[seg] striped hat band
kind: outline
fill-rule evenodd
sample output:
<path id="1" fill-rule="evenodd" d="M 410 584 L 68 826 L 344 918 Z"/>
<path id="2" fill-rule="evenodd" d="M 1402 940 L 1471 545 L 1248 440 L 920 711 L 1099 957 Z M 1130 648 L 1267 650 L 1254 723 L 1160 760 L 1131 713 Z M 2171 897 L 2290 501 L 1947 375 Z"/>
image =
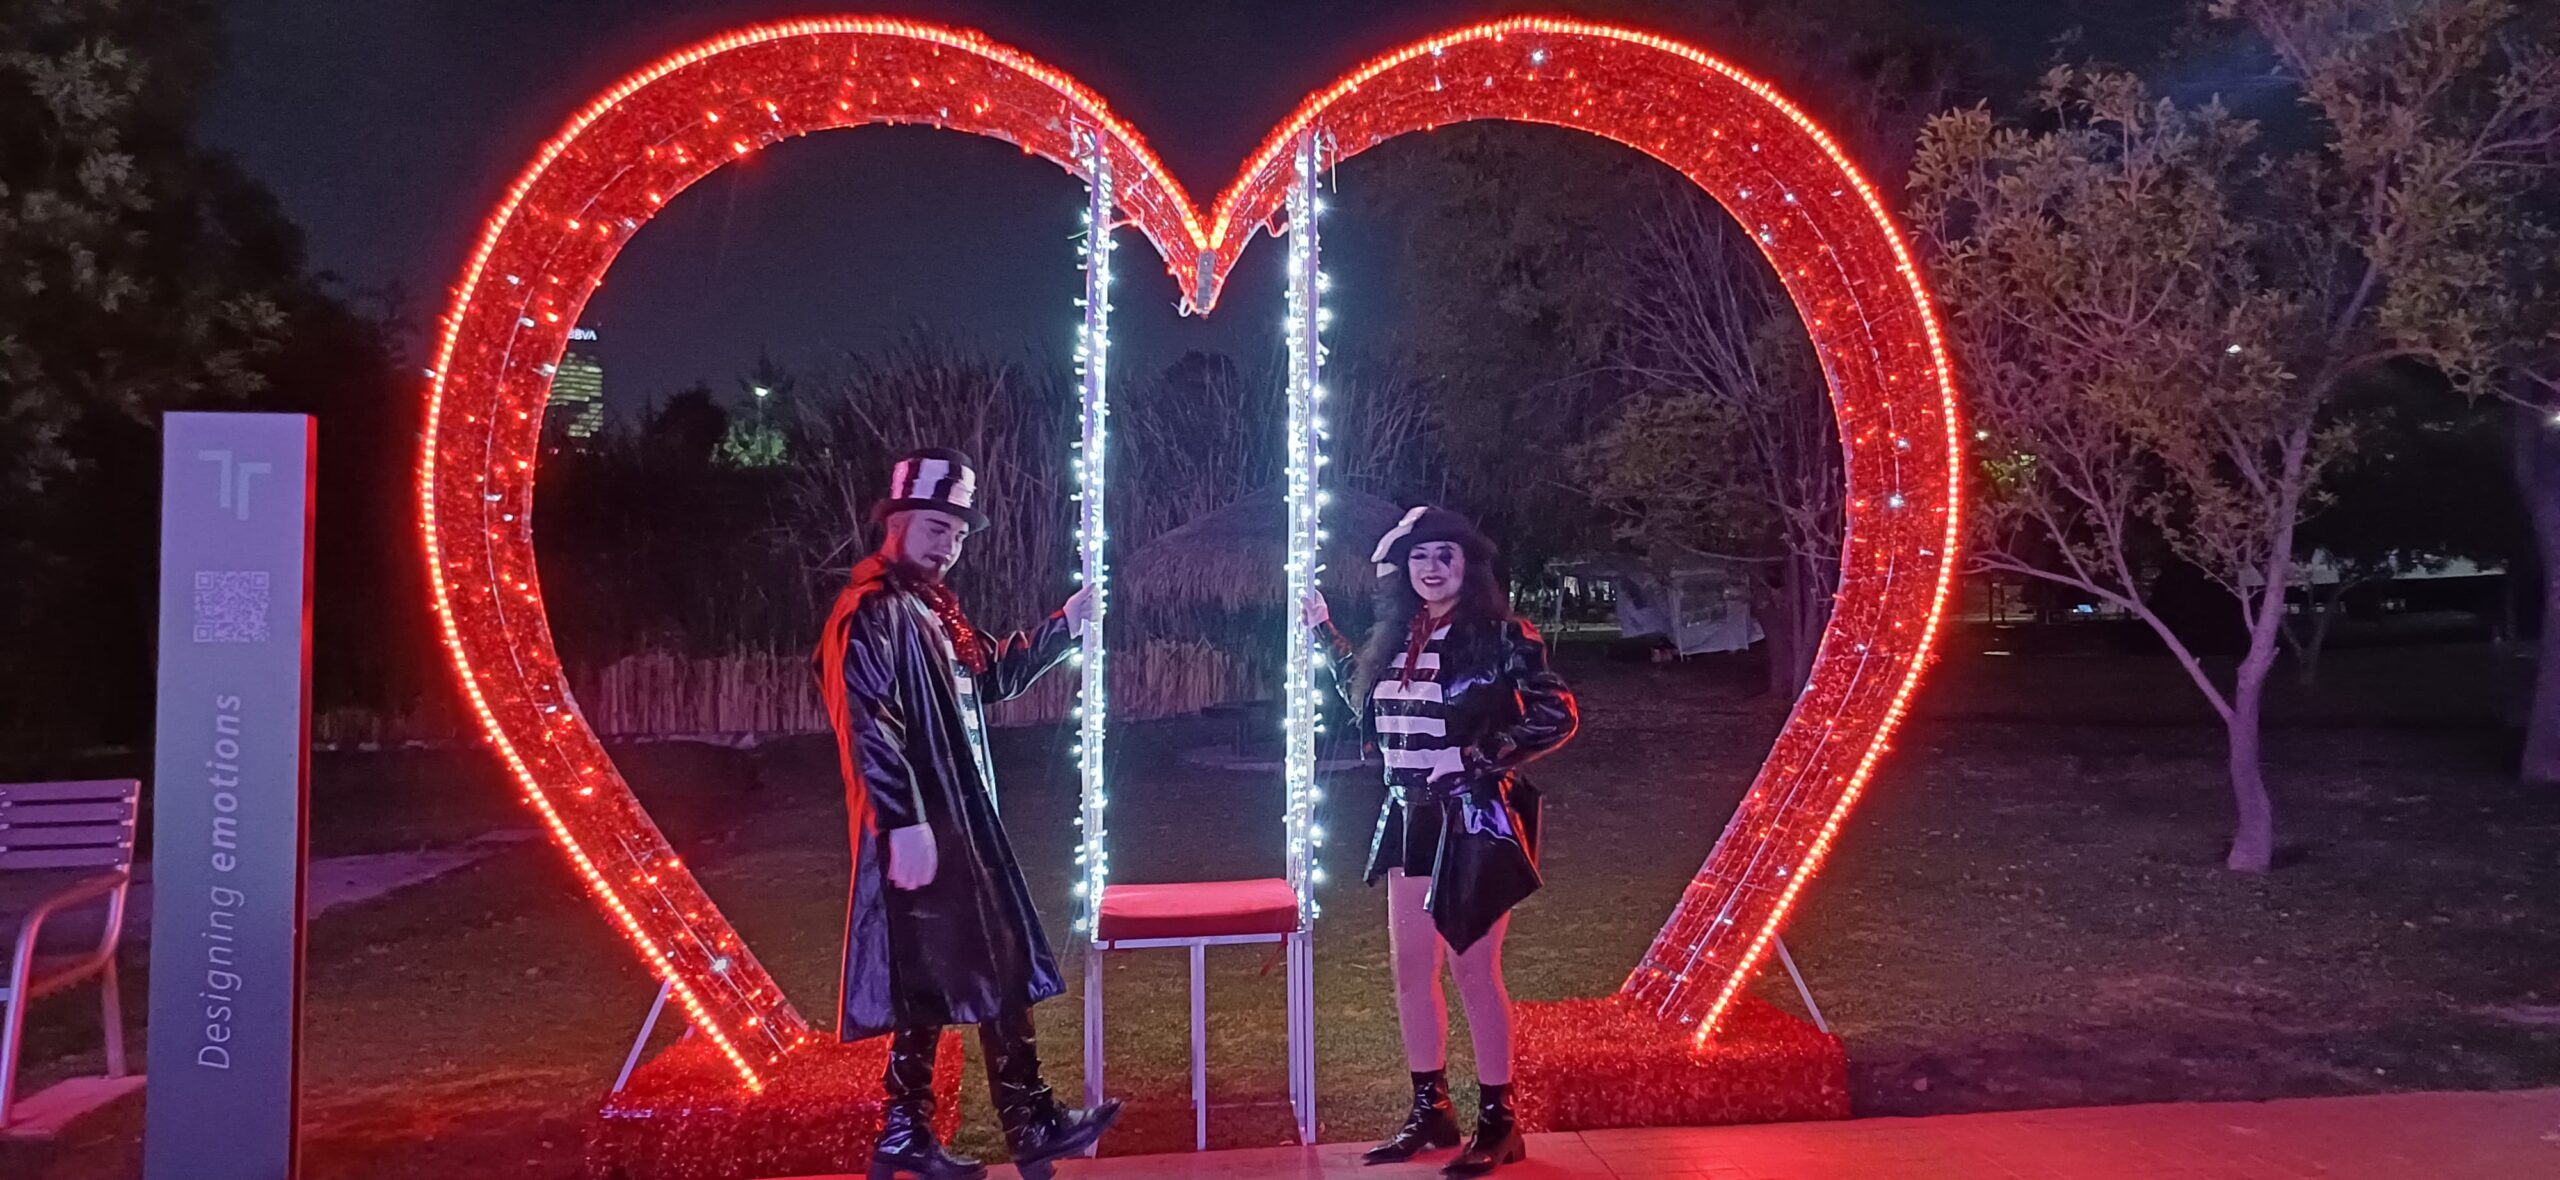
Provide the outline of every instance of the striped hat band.
<path id="1" fill-rule="evenodd" d="M 901 501 L 928 501 L 944 503 L 963 509 L 973 508 L 976 486 L 976 473 L 968 466 L 940 458 L 918 457 L 900 461 L 892 472 L 890 499 Z"/>

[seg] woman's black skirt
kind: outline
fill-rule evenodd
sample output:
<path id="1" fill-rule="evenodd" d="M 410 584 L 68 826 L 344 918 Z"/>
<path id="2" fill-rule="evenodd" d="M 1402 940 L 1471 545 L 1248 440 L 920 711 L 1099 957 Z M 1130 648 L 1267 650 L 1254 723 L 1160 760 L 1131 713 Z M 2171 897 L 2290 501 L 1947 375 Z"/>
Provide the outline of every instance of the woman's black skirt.
<path id="1" fill-rule="evenodd" d="M 1444 824 L 1444 804 L 1437 800 L 1413 803 L 1399 801 L 1391 791 L 1384 804 L 1366 878 L 1373 881 L 1384 876 L 1389 869 L 1401 869 L 1408 877 L 1428 877 L 1433 874 Z"/>

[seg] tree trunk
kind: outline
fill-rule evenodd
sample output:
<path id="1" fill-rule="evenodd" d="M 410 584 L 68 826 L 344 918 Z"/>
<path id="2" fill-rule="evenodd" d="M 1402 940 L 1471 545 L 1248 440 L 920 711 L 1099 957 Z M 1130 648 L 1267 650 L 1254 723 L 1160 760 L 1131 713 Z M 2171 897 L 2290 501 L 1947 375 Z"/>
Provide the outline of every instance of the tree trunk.
<path id="1" fill-rule="evenodd" d="M 2560 785 L 2560 433 L 2541 411 L 2519 407 L 2515 429 L 2517 478 L 2541 557 L 2543 612 L 2533 690 L 2525 715 L 2525 739 L 2519 775 L 2528 785 Z"/>
<path id="2" fill-rule="evenodd" d="M 2262 717 L 2264 696 L 2278 650 L 2279 615 L 2263 610 L 2252 629 L 2249 647 L 2236 671 L 2228 722 L 2228 768 L 2236 806 L 2236 826 L 2225 866 L 2240 872 L 2266 872 L 2271 866 L 2274 840 L 2271 797 L 2265 781 L 2262 751 Z M 2281 585 L 2264 591 L 2275 598 L 2274 610 L 2281 610 Z"/>
<path id="3" fill-rule="evenodd" d="M 2316 685 L 2321 658 L 2337 615 L 2344 612 L 2344 596 L 2349 584 L 2342 578 L 2325 597 L 2317 585 L 2307 588 L 2310 608 L 2308 635 L 2296 644 L 2297 680 L 2304 687 Z"/>
<path id="4" fill-rule="evenodd" d="M 1771 592 L 1772 615 L 1763 624 L 1767 655 L 1766 686 L 1773 695 L 1791 699 L 1800 694 L 1808 679 L 1824 623 L 1822 608 L 1824 592 L 1819 574 L 1807 568 L 1811 563 L 1801 555 L 1791 554 L 1779 561 L 1780 577 Z"/>
<path id="5" fill-rule="evenodd" d="M 1757 600 L 1766 606 L 1758 619 L 1763 631 L 1762 641 L 1766 658 L 1764 668 L 1764 690 L 1774 697 L 1791 698 L 1797 688 L 1791 681 L 1790 670 L 1795 661 L 1792 645 L 1796 631 L 1794 616 L 1796 597 L 1793 590 L 1794 574 L 1791 563 L 1783 560 L 1778 564 L 1775 582 L 1765 578 L 1759 579 L 1761 593 Z"/>
<path id="6" fill-rule="evenodd" d="M 1798 571 L 1796 591 L 1796 657 L 1792 665 L 1791 674 L 1794 689 L 1799 692 L 1806 686 L 1819 648 L 1821 637 L 1829 620 L 1829 606 L 1832 590 L 1819 561 L 1799 554 L 1790 561 Z"/>

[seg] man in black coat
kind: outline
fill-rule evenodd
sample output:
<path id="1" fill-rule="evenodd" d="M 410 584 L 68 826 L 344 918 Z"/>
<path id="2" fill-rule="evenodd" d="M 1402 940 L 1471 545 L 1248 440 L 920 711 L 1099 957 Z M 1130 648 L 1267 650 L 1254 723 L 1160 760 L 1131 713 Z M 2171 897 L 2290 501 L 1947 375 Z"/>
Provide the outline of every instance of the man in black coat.
<path id="1" fill-rule="evenodd" d="M 974 630 L 944 580 L 970 533 L 989 524 L 976 506 L 976 476 L 964 455 L 936 448 L 911 454 L 895 465 L 890 495 L 873 514 L 887 528 L 882 548 L 856 565 L 831 615 L 817 654 L 852 819 L 853 875 L 846 931 L 839 1036 L 847 1041 L 892 1034 L 883 1130 L 875 1148 L 871 1179 L 975 1180 L 985 1167 L 947 1152 L 930 1127 L 935 1051 L 944 1025 L 978 1024 L 993 1097 L 1016 1166 L 1031 1180 L 1047 1175 L 1052 1160 L 1085 1152 L 1118 1116 L 1116 1101 L 1090 1110 L 1062 1109 L 1041 1077 L 1030 1012 L 1033 1003 L 1061 994 L 1064 986 L 997 810 L 983 705 L 1019 696 L 1068 655 L 1091 612 L 1083 591 L 1032 631 L 996 640 Z"/>

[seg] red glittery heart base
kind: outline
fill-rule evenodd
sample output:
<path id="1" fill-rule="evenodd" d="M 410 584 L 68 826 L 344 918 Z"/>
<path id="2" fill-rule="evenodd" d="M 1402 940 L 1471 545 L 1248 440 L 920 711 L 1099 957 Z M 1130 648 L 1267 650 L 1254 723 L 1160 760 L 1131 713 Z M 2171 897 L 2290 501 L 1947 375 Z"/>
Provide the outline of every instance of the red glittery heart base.
<path id="1" fill-rule="evenodd" d="M 705 1038 L 682 1040 L 635 1071 L 623 1091 L 607 1097 L 589 1133 L 586 1175 L 592 1180 L 759 1180 L 764 1177 L 861 1174 L 866 1168 L 881 1120 L 887 1037 L 848 1044 L 820 1041 L 783 1058 L 760 1093 L 741 1088 L 729 1063 Z M 963 1070 L 962 1036 L 957 1029 L 945 1031 L 937 1056 L 934 1129 L 947 1141 L 959 1126 L 959 1087 Z"/>
<path id="2" fill-rule="evenodd" d="M 1693 1052 L 1689 1038 L 1622 997 L 1522 1003 L 1515 1008 L 1515 1105 L 1523 1126 L 1529 1131 L 1570 1131 L 1630 1127 L 1689 1126 L 1847 1118 L 1849 1113 L 1845 1052 L 1840 1040 L 1755 997 L 1743 995 L 1732 1005 L 1716 1038 Z"/>

